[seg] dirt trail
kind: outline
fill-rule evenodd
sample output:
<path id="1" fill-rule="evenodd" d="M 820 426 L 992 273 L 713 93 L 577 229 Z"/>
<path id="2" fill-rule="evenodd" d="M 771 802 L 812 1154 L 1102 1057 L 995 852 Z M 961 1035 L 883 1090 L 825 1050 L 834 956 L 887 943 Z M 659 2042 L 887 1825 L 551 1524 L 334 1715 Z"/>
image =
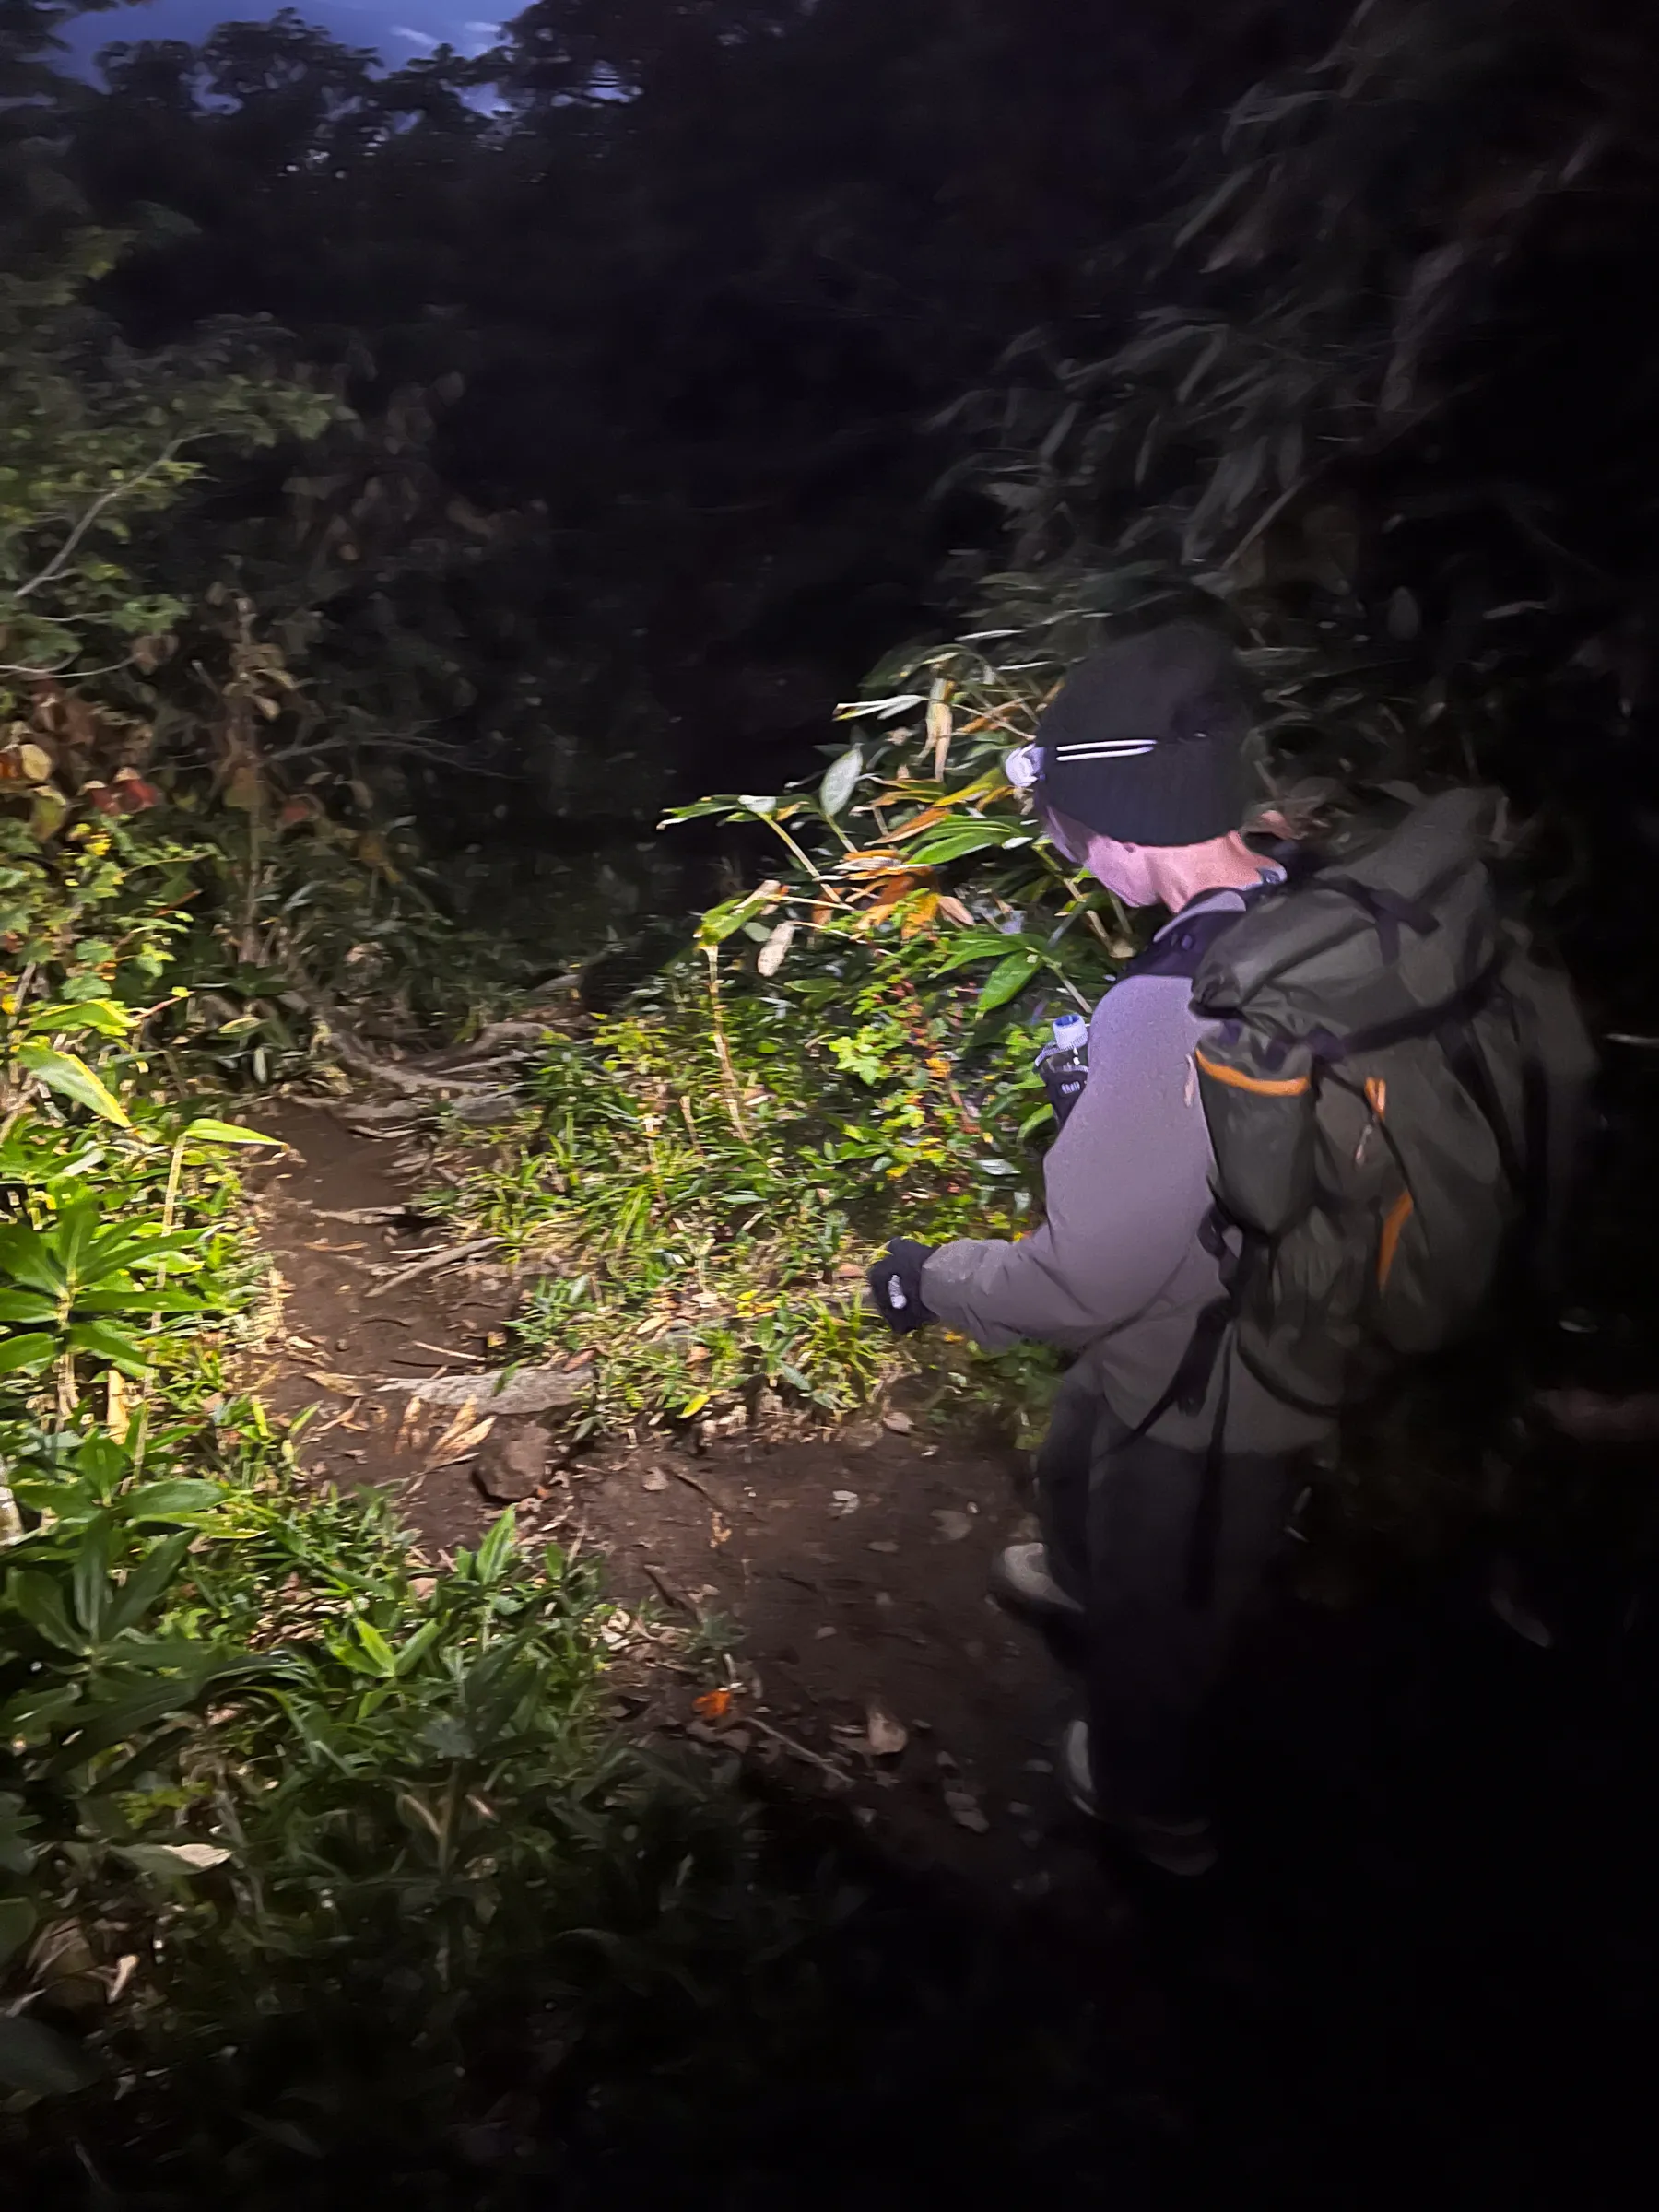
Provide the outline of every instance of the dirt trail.
<path id="1" fill-rule="evenodd" d="M 643 1449 L 597 1448 L 532 1487 L 500 1467 L 516 1441 L 534 1469 L 542 1418 L 500 1416 L 480 1458 L 435 1466 L 456 1408 L 409 1405 L 387 1381 L 473 1371 L 501 1363 L 499 1332 L 516 1296 L 509 1272 L 481 1264 L 453 1266 L 378 1296 L 382 1268 L 443 1247 L 449 1233 L 412 1217 L 347 1219 L 410 1206 L 419 1186 L 418 1164 L 399 1165 L 397 1144 L 347 1127 L 350 1107 L 288 1103 L 262 1122 L 294 1149 L 258 1178 L 262 1229 L 283 1279 L 287 1345 L 264 1385 L 268 1403 L 287 1416 L 319 1407 L 300 1441 L 300 1464 L 321 1480 L 393 1487 L 433 1558 L 476 1538 L 515 1488 L 524 1534 L 599 1553 L 614 1596 L 731 1636 L 735 1696 L 719 1728 L 693 1709 L 711 1678 L 669 1663 L 645 1672 L 629 1697 L 633 1725 L 740 1759 L 847 1807 L 873 1841 L 909 1864 L 944 1868 L 1018 1899 L 1095 1888 L 1097 1858 L 1062 1803 L 1049 1763 L 1066 1709 L 1066 1683 L 1036 1636 L 1006 1618 L 985 1595 L 990 1559 L 1026 1522 L 1018 1456 L 935 1434 L 923 1420 L 864 1421 L 832 1441 L 718 1440 L 700 1453 L 656 1440 Z"/>
<path id="2" fill-rule="evenodd" d="M 618 1710 L 636 1729 L 845 1811 L 903 1888 L 965 1906 L 952 1925 L 1030 1972 L 1034 2013 L 1079 2001 L 1065 1978 L 1082 1961 L 1124 2050 L 1110 2070 L 1159 2146 L 1172 2125 L 1231 2190 L 1248 2175 L 1278 2203 L 1394 2203 L 1430 2169 L 1519 2204 L 1603 2201 L 1581 2172 L 1587 2141 L 1618 2171 L 1645 2121 L 1659 1929 L 1648 1857 L 1659 1636 L 1565 1623 L 1559 1653 L 1506 1632 L 1455 1572 L 1399 1582 L 1346 1607 L 1281 1603 L 1237 1670 L 1219 1736 L 1223 1872 L 1175 1899 L 1100 1852 L 1064 1810 L 1048 1763 L 1068 1692 L 1048 1653 L 986 1602 L 985 1569 L 1027 1511 L 1016 1459 L 916 1427 L 867 1426 L 830 1441 L 596 1451 L 535 1486 L 520 1509 L 526 1531 L 599 1553 L 615 1596 L 732 1624 L 736 1693 L 727 1732 L 705 1731 L 684 1653 L 617 1668 Z M 287 1285 L 288 1348 L 264 1387 L 283 1412 L 319 1406 L 300 1457 L 321 1478 L 395 1486 L 431 1555 L 473 1538 L 500 1508 L 479 1489 L 480 1461 L 434 1465 L 452 1407 L 406 1419 L 386 1380 L 482 1367 L 516 1292 L 503 1271 L 456 1267 L 371 1298 L 394 1259 L 443 1244 L 445 1231 L 399 1215 L 419 1182 L 419 1160 L 343 1126 L 335 1110 L 288 1105 L 272 1121 L 296 1150 L 261 1173 L 264 1230 Z M 896 1756 L 868 1749 L 871 1707 L 907 1733 Z M 497 1456 L 533 1425 L 513 1417 L 488 1442 Z"/>

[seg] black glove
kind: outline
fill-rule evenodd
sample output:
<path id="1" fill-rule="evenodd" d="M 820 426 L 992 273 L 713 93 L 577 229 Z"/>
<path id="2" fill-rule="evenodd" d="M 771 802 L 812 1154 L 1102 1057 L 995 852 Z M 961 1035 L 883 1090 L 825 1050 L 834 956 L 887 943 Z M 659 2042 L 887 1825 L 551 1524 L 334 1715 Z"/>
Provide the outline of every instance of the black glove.
<path id="1" fill-rule="evenodd" d="M 933 1323 L 936 1318 L 926 1306 L 922 1297 L 922 1271 L 932 1249 L 908 1239 L 890 1240 L 884 1256 L 867 1272 L 867 1285 L 877 1312 L 893 1333 L 902 1335 Z"/>

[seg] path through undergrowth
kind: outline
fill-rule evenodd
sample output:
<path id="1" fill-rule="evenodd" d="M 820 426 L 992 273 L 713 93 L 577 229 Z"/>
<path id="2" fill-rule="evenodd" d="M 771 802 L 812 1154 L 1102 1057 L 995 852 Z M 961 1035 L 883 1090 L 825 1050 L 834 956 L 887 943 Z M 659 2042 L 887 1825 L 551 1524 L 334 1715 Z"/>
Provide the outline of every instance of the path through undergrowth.
<path id="1" fill-rule="evenodd" d="M 262 1176 L 261 1223 L 283 1281 L 281 1333 L 270 1347 L 265 1396 L 281 1415 L 317 1407 L 300 1439 L 300 1463 L 318 1484 L 391 1486 L 435 1566 L 512 1502 L 524 1535 L 603 1558 L 611 1594 L 678 1632 L 632 1648 L 625 1697 L 630 1732 L 681 1739 L 831 1801 L 907 1865 L 939 1867 L 1020 1898 L 1097 1886 L 1096 1865 L 1060 1799 L 1051 1768 L 1053 1740 L 1067 1711 L 1065 1682 L 1033 1636 L 987 1598 L 987 1567 L 997 1546 L 1029 1530 L 1027 1457 L 896 1406 L 824 1437 L 787 1441 L 732 1432 L 708 1442 L 565 1445 L 566 1412 L 498 1412 L 481 1383 L 470 1413 L 455 1391 L 503 1363 L 502 1330 L 520 1286 L 485 1255 L 395 1285 L 394 1277 L 445 1250 L 449 1235 L 418 1212 L 422 1158 L 360 1119 L 361 1102 L 317 1100 L 263 1117 L 293 1148 Z M 411 1396 L 408 1382 L 443 1385 L 441 1404 Z"/>
<path id="2" fill-rule="evenodd" d="M 686 2203 L 743 2206 L 782 2187 L 799 2204 L 899 2204 L 933 2186 L 966 2204 L 986 2174 L 986 2072 L 1006 2086 L 995 2138 L 1017 2171 L 1032 2143 L 1051 2143 L 1055 2184 L 1090 2177 L 1129 2206 L 1184 2203 L 1257 2179 L 1277 2202 L 1393 2203 L 1426 2172 L 1522 2204 L 1579 2202 L 1630 2146 L 1641 2052 L 1651 2047 L 1659 1932 L 1642 1853 L 1651 1771 L 1652 1639 L 1608 1643 L 1580 1623 L 1543 1653 L 1505 1630 L 1457 1577 L 1385 1586 L 1336 1608 L 1286 1594 L 1244 1655 L 1222 1717 L 1226 1864 L 1214 1883 L 1172 1893 L 1099 1849 L 1061 1806 L 1049 1762 L 1069 1691 L 1048 1653 L 986 1603 L 985 1567 L 1029 1511 L 1019 1457 L 912 1413 L 795 1441 L 731 1432 L 706 1444 L 563 1449 L 559 1414 L 500 1414 L 489 1436 L 454 1403 L 406 1411 L 410 1380 L 481 1373 L 503 1359 L 501 1330 L 522 1287 L 482 1254 L 370 1296 L 441 1245 L 445 1232 L 405 1212 L 424 1170 L 399 1139 L 351 1131 L 351 1102 L 284 1109 L 293 1156 L 265 1176 L 262 1214 L 288 1289 L 271 1399 L 288 1412 L 319 1404 L 300 1456 L 319 1481 L 398 1485 L 435 1571 L 515 1493 L 525 1526 L 600 1559 L 614 1599 L 657 1625 L 618 1640 L 614 1711 L 630 1734 L 707 1760 L 712 1783 L 759 1799 L 781 1842 L 771 1878 L 806 1884 L 832 1867 L 853 1902 L 834 1972 L 812 1982 L 824 2039 L 775 2081 L 739 2081 L 706 2124 L 721 2147 Z"/>

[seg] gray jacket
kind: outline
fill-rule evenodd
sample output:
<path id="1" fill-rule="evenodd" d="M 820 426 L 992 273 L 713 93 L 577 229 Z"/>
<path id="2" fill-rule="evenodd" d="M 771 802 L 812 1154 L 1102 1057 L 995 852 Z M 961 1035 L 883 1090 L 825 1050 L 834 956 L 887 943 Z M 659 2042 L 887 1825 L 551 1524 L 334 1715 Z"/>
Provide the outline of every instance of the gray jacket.
<path id="1" fill-rule="evenodd" d="M 1218 1265 L 1198 1241 L 1211 1201 L 1212 1154 L 1192 1054 L 1206 1027 L 1190 1011 L 1191 983 L 1180 976 L 1130 975 L 1106 994 L 1091 1018 L 1088 1085 L 1045 1162 L 1046 1220 L 1019 1241 L 961 1240 L 938 1248 L 924 1265 L 922 1294 L 935 1316 L 991 1349 L 1030 1337 L 1077 1352 L 1112 1411 L 1131 1426 L 1142 1419 L 1165 1391 L 1188 1345 L 1198 1312 L 1220 1293 Z M 1329 1425 L 1277 1400 L 1229 1355 L 1227 1443 L 1234 1451 L 1266 1452 L 1300 1448 L 1324 1434 Z M 1156 1424 L 1159 1439 L 1180 1446 L 1208 1444 L 1220 1378 L 1219 1361 L 1207 1406 L 1196 1415 L 1171 1410 Z M 1185 912 L 1244 901 L 1226 891 L 1206 895 Z"/>

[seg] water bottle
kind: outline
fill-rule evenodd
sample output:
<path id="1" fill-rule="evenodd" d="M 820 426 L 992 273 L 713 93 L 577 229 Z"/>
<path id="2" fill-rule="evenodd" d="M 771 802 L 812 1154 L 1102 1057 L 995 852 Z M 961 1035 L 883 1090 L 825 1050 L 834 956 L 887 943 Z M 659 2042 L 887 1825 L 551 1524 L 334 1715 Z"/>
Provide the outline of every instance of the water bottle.
<path id="1" fill-rule="evenodd" d="M 1053 1019 L 1052 1041 L 1038 1053 L 1034 1065 L 1044 1084 L 1058 1124 L 1062 1128 L 1082 1093 L 1088 1079 L 1088 1024 L 1083 1017 L 1073 1012 Z"/>

